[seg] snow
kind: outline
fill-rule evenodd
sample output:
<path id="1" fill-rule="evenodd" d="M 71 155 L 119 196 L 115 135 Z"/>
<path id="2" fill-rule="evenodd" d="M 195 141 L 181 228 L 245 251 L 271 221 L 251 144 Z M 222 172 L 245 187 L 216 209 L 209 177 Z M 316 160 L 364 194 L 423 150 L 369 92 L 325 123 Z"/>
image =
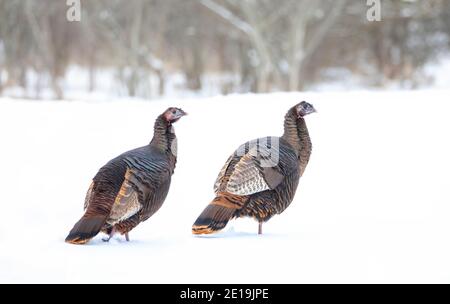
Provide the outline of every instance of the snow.
<path id="1" fill-rule="evenodd" d="M 136 100 L 147 99 L 157 100 L 162 99 L 187 99 L 212 97 L 222 94 L 245 92 L 250 91 L 250 83 L 241 84 L 240 74 L 208 71 L 201 76 L 202 89 L 194 90 L 187 88 L 187 80 L 185 74 L 170 70 L 164 71 L 164 96 L 159 96 L 159 77 L 154 73 L 148 74 L 148 71 L 136 71 L 143 76 L 136 89 L 136 97 L 128 97 L 128 92 L 126 87 L 120 79 L 118 70 L 111 68 L 99 68 L 95 70 L 94 90 L 89 92 L 89 71 L 84 67 L 76 65 L 70 65 L 67 69 L 65 75 L 59 82 L 64 93 L 64 98 L 69 101 L 79 100 L 88 101 Z M 422 68 L 417 70 L 409 80 L 385 80 L 381 88 L 372 76 L 378 72 L 369 65 L 358 74 L 342 67 L 330 67 L 323 70 L 315 83 L 309 84 L 307 89 L 312 92 L 320 93 L 325 92 L 341 92 L 367 90 L 375 90 L 404 91 L 412 88 L 424 90 L 447 90 L 450 86 L 450 54 L 446 51 L 441 51 Z M 17 99 L 29 99 L 52 100 L 56 97 L 51 87 L 48 75 L 38 74 L 32 70 L 28 70 L 26 76 L 27 88 L 16 86 L 6 86 L 2 92 L 2 96 Z M 159 69 L 162 64 L 161 60 L 149 54 L 147 59 L 149 64 L 155 69 Z M 256 55 L 250 51 L 249 55 L 254 66 L 260 64 Z M 7 71 L 0 69 L 0 78 L 7 79 Z M 281 70 L 286 70 L 286 62 L 280 62 Z M 122 71 L 126 74 L 131 72 L 131 68 L 126 68 Z M 210 1 L 203 1 L 208 8 Z M 0 57 L 2 46 L 0 43 Z M 37 92 L 38 86 L 42 89 Z"/>
<path id="2" fill-rule="evenodd" d="M 450 54 L 446 54 L 439 57 L 439 59 L 434 62 L 427 64 L 424 69 L 425 74 L 428 79 L 431 79 L 433 89 L 446 89 L 450 87 L 450 76 L 449 78 L 450 70 Z"/>
<path id="3" fill-rule="evenodd" d="M 136 97 L 128 97 L 128 92 L 126 86 L 120 81 L 118 71 L 111 68 L 102 68 L 95 70 L 95 86 L 93 91 L 89 91 L 89 70 L 83 67 L 75 65 L 71 65 L 67 70 L 65 77 L 60 80 L 60 84 L 64 94 L 64 98 L 69 101 L 79 100 L 88 101 L 100 101 L 123 100 L 127 98 L 132 100 L 149 99 L 160 99 L 159 90 L 159 79 L 155 73 L 143 77 L 139 83 L 137 88 Z M 165 79 L 164 92 L 164 99 L 173 98 L 180 99 L 206 97 L 215 96 L 222 93 L 225 88 L 229 91 L 244 90 L 247 85 L 239 85 L 240 81 L 239 75 L 231 73 L 220 73 L 210 72 L 202 76 L 201 80 L 202 84 L 201 90 L 191 90 L 186 87 L 187 79 L 183 73 L 175 72 L 167 72 L 164 77 Z M 45 74 L 39 74 L 31 70 L 27 72 L 27 79 L 28 87 L 25 89 L 18 86 L 13 86 L 5 87 L 2 96 L 18 99 L 28 99 L 51 100 L 55 100 L 55 95 L 50 85 L 50 79 Z M 150 64 L 157 69 L 161 63 L 158 58 L 149 55 L 148 58 Z M 6 79 L 7 71 L 0 68 L 0 77 L 3 73 L 2 79 Z M 127 74 L 131 73 L 131 68 L 125 68 L 123 72 Z M 36 89 L 40 80 L 41 84 L 41 89 L 38 93 Z"/>
<path id="4" fill-rule="evenodd" d="M 450 283 L 450 195 L 449 90 L 437 90 L 382 92 L 357 91 L 351 92 L 287 93 L 234 95 L 197 99 L 168 99 L 149 102 L 135 100 L 107 102 L 59 101 L 20 101 L 0 97 L 1 165 L 0 283 L 25 282 L 59 282 L 215 283 Z M 320 113 L 306 117 L 314 147 L 310 163 L 301 181 L 294 202 L 284 213 L 275 217 L 263 226 L 263 236 L 257 236 L 257 223 L 249 218 L 231 221 L 222 233 L 207 237 L 195 237 L 190 234 L 191 225 L 213 196 L 213 184 L 217 174 L 230 153 L 244 141 L 263 136 L 281 134 L 283 118 L 287 109 L 303 99 L 311 102 Z M 118 236 L 108 243 L 102 243 L 100 234 L 86 246 L 64 244 L 64 238 L 81 215 L 85 193 L 93 176 L 101 165 L 122 152 L 145 144 L 151 139 L 154 118 L 169 106 L 180 106 L 190 114 L 175 125 L 179 143 L 179 157 L 169 194 L 161 210 L 130 233 L 131 243 Z"/>

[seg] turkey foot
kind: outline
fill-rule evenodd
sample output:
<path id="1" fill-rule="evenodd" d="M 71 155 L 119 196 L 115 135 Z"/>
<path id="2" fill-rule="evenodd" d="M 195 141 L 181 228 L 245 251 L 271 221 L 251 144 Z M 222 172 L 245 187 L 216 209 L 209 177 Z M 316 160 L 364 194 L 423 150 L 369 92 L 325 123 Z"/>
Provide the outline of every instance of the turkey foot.
<path id="1" fill-rule="evenodd" d="M 108 237 L 103 238 L 101 239 L 105 242 L 109 242 L 112 237 L 113 237 L 115 233 L 115 229 L 113 228 L 108 236 Z"/>

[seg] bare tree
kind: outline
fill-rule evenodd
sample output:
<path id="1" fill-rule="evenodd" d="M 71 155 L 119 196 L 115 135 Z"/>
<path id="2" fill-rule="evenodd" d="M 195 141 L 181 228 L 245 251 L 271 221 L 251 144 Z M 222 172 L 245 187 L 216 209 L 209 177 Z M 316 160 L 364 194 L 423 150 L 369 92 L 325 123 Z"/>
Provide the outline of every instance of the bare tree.
<path id="1" fill-rule="evenodd" d="M 300 76 L 303 63 L 317 48 L 333 25 L 341 14 L 346 4 L 346 0 L 332 1 L 311 1 L 307 0 L 273 1 L 257 1 L 253 0 L 241 1 L 234 1 L 230 0 L 218 2 L 211 0 L 199 0 L 200 3 L 246 35 L 257 52 L 259 61 L 258 67 L 258 91 L 267 91 L 271 89 L 269 82 L 275 82 L 279 88 L 285 88 L 291 90 L 297 90 L 301 87 Z M 318 10 L 321 16 L 313 32 L 310 31 L 311 25 L 316 20 Z M 282 84 L 282 74 L 287 74 L 287 86 Z M 285 40 L 279 43 L 275 40 L 281 35 Z M 276 24 L 286 20 L 287 18 L 288 22 L 283 23 L 282 29 Z M 282 62 L 287 60 L 288 64 L 283 66 Z M 281 47 L 287 43 L 287 48 Z M 326 7 L 330 7 L 327 11 Z"/>
<path id="2" fill-rule="evenodd" d="M 184 76 L 184 83 L 177 84 L 188 90 L 202 90 L 205 80 L 225 93 L 234 92 L 286 90 L 297 91 L 328 77 L 326 72 L 332 68 L 340 68 L 363 77 L 369 85 L 382 86 L 393 81 L 402 83 L 406 86 L 416 86 L 422 82 L 420 69 L 435 56 L 450 49 L 449 3 L 445 0 L 413 1 L 384 1 L 382 7 L 382 22 L 368 22 L 366 18 L 367 6 L 365 1 L 329 0 L 163 0 L 109 0 L 83 1 L 82 22 L 67 22 L 65 1 L 43 0 L 0 0 L 0 91 L 8 92 L 11 87 L 21 87 L 26 97 L 32 92 L 39 97 L 42 88 L 51 88 L 56 98 L 63 98 L 67 69 L 76 64 L 87 72 L 86 90 L 96 90 L 97 71 L 107 69 L 115 72 L 116 77 L 111 85 L 120 92 L 132 96 L 151 97 L 164 95 L 168 81 L 175 74 Z"/>

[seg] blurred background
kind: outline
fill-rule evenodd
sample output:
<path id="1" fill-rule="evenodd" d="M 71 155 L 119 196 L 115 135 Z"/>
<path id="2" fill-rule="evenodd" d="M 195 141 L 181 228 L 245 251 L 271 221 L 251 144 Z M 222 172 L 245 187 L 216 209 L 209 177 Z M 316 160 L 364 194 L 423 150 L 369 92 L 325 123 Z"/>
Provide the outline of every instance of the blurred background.
<path id="1" fill-rule="evenodd" d="M 448 134 L 450 129 L 450 0 L 76 0 L 0 0 L 0 143 L 1 192 L 0 251 L 0 283 L 309 283 L 450 283 L 450 143 Z M 208 238 L 191 237 L 191 225 L 214 196 L 212 186 L 228 155 L 249 139 L 282 134 L 285 112 L 303 99 L 313 104 L 319 113 L 306 118 L 314 149 L 294 201 L 286 212 L 264 224 L 264 236 L 256 235 L 257 224 L 250 218 L 230 222 L 224 233 Z M 64 238 L 82 214 L 86 192 L 99 168 L 116 155 L 151 142 L 155 118 L 171 105 L 183 108 L 190 115 L 175 125 L 179 145 L 177 165 L 164 206 L 149 220 L 132 231 L 130 244 L 120 236 L 108 243 L 102 243 L 100 234 L 89 247 L 66 245 Z M 380 21 L 368 21 L 368 16 L 375 2 L 381 2 Z M 76 2 L 81 2 L 80 21 L 69 21 L 68 14 Z M 228 262 L 239 249 L 242 257 L 233 268 Z"/>
<path id="2" fill-rule="evenodd" d="M 69 22 L 66 17 L 68 6 L 64 0 L 0 0 L 0 96 L 35 99 L 107 99 L 111 97 L 135 97 L 149 99 L 165 97 L 206 96 L 231 93 L 316 90 L 378 89 L 412 89 L 450 85 L 450 0 L 381 0 L 381 22 L 367 21 L 367 1 L 333 0 L 132 0 L 127 1 L 111 0 L 81 1 L 81 22 Z"/>

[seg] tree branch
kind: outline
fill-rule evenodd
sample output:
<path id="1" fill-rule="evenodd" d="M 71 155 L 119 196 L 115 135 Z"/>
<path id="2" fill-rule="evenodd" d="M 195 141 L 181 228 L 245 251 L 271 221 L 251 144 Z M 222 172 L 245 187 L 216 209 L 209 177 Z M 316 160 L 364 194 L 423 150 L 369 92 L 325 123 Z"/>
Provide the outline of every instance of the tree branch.
<path id="1" fill-rule="evenodd" d="M 236 28 L 248 35 L 253 31 L 252 27 L 246 22 L 238 17 L 226 8 L 222 6 L 211 0 L 199 0 L 200 3 L 207 8 L 231 24 Z"/>
<path id="2" fill-rule="evenodd" d="M 331 27 L 342 13 L 343 9 L 347 3 L 347 0 L 338 0 L 334 7 L 332 8 L 330 13 L 326 15 L 325 20 L 322 22 L 317 31 L 312 37 L 312 38 L 306 46 L 303 54 L 303 58 L 310 56 L 317 48 L 325 37 Z"/>
<path id="3" fill-rule="evenodd" d="M 265 29 L 269 27 L 275 23 L 283 17 L 287 15 L 291 12 L 291 10 L 295 8 L 295 5 L 297 5 L 296 0 L 287 3 L 276 11 L 269 15 L 260 25 L 261 29 Z"/>

